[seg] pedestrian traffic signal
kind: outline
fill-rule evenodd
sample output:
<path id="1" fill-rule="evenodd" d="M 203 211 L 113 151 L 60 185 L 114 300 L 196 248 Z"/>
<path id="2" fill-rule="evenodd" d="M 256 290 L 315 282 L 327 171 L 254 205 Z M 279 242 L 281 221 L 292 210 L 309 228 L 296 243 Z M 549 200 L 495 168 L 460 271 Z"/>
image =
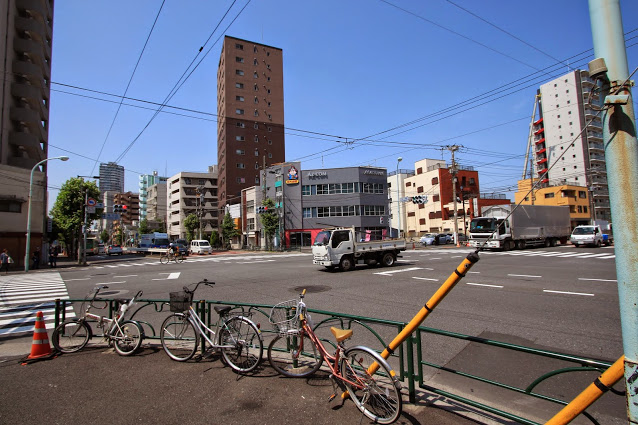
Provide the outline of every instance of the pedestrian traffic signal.
<path id="1" fill-rule="evenodd" d="M 113 207 L 113 212 L 116 213 L 122 213 L 126 206 L 124 206 L 120 204 L 114 204 Z"/>
<path id="2" fill-rule="evenodd" d="M 413 196 L 412 199 L 412 203 L 415 204 L 422 204 L 427 203 L 427 195 L 420 195 L 416 196 Z"/>
<path id="3" fill-rule="evenodd" d="M 268 207 L 266 206 L 258 206 L 257 209 L 257 214 L 262 214 L 268 212 Z"/>

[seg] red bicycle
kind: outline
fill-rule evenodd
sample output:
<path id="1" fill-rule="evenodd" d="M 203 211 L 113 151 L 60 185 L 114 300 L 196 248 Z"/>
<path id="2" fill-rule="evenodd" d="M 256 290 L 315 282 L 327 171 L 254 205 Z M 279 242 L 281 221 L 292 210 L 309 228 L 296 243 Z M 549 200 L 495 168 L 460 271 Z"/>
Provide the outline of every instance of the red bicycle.
<path id="1" fill-rule="evenodd" d="M 335 392 L 329 399 L 335 399 L 337 386 L 348 395 L 363 414 L 377 423 L 390 424 L 397 420 L 402 410 L 402 400 L 400 392 L 400 383 L 388 363 L 375 351 L 365 346 L 345 347 L 345 341 L 353 335 L 353 331 L 331 327 L 331 331 L 338 343 L 334 355 L 329 354 L 319 338 L 314 333 L 304 300 L 305 289 L 298 299 L 280 303 L 273 307 L 270 316 L 270 321 L 277 329 L 279 334 L 270 343 L 268 349 L 268 359 L 272 367 L 279 373 L 288 377 L 307 377 L 318 371 L 324 361 L 328 365 Z"/>

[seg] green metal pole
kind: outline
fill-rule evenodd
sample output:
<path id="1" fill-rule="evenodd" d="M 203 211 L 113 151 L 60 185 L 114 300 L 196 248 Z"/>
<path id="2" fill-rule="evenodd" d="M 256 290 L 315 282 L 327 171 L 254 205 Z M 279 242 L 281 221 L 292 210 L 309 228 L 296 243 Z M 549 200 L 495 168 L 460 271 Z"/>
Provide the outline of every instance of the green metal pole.
<path id="1" fill-rule="evenodd" d="M 602 79 L 605 98 L 603 116 L 603 135 L 612 220 L 614 231 L 616 269 L 624 354 L 624 374 L 626 382 L 627 406 L 628 420 L 632 423 L 638 423 L 638 307 L 638 257 L 636 249 L 638 245 L 638 151 L 633 103 L 624 36 L 619 0 L 589 0 L 590 16 L 595 57 L 604 59 L 608 71 L 600 70 L 600 74 L 592 76 Z"/>

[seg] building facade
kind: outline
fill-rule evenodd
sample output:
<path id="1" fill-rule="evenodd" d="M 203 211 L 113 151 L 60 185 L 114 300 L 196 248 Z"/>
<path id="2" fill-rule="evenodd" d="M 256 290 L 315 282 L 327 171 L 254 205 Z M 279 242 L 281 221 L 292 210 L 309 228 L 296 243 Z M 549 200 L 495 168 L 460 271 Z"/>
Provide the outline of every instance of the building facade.
<path id="1" fill-rule="evenodd" d="M 124 167 L 112 162 L 108 163 L 101 163 L 99 169 L 99 187 L 101 194 L 107 191 L 119 193 L 124 193 Z"/>
<path id="2" fill-rule="evenodd" d="M 414 176 L 415 172 L 414 170 L 404 169 L 399 169 L 388 173 L 387 181 L 388 193 L 388 198 L 390 209 L 390 215 L 389 220 L 390 230 L 392 237 L 399 237 L 399 228 L 400 230 L 400 235 L 404 235 L 406 226 L 406 209 L 403 205 L 403 200 L 406 196 L 405 189 L 405 179 Z"/>
<path id="3" fill-rule="evenodd" d="M 600 101 L 599 96 L 596 92 L 594 82 L 589 76 L 587 71 L 576 70 L 540 86 L 540 118 L 533 125 L 533 138 L 534 180 L 541 180 L 540 187 L 569 185 L 586 187 L 590 193 L 592 218 L 611 221 L 611 215 L 603 139 L 601 118 L 591 106 Z"/>
<path id="4" fill-rule="evenodd" d="M 147 204 L 149 196 L 148 191 L 150 187 L 156 184 L 166 184 L 168 178 L 159 176 L 157 171 L 154 171 L 153 174 L 147 174 L 139 176 L 139 190 L 140 220 L 147 218 L 148 204 Z"/>
<path id="5" fill-rule="evenodd" d="M 579 225 L 589 224 L 591 217 L 590 211 L 591 205 L 587 188 L 583 186 L 573 185 L 547 186 L 531 191 L 533 183 L 531 179 L 527 179 L 518 181 L 518 190 L 515 194 L 515 204 L 519 203 L 527 205 L 537 205 L 568 206 L 570 210 L 571 226 L 573 228 Z"/>
<path id="6" fill-rule="evenodd" d="M 147 212 L 145 217 L 149 223 L 159 224 L 164 223 L 164 228 L 166 228 L 167 216 L 167 182 L 160 183 L 151 185 L 147 190 Z M 144 218 L 140 218 L 141 221 Z"/>
<path id="7" fill-rule="evenodd" d="M 0 185 L 0 231 L 1 249 L 8 249 L 17 266 L 21 266 L 26 246 L 26 237 L 30 172 L 35 165 L 48 157 L 48 140 L 54 0 L 5 0 L 0 2 L 0 87 L 0 177 L 5 184 Z M 31 208 L 31 249 L 42 246 L 47 206 L 47 161 L 35 170 Z"/>
<path id="8" fill-rule="evenodd" d="M 414 203 L 409 201 L 402 204 L 406 216 L 405 233 L 407 237 L 418 237 L 425 233 L 453 232 L 455 228 L 454 217 L 454 176 L 444 160 L 424 159 L 415 163 L 415 174 L 404 179 L 404 190 L 406 197 L 411 198 L 416 196 L 423 197 L 423 203 Z M 466 233 L 471 219 L 480 208 L 480 193 L 478 172 L 469 167 L 456 166 L 456 193 L 457 199 L 456 206 L 457 210 L 456 221 L 459 233 Z"/>
<path id="9" fill-rule="evenodd" d="M 245 40 L 226 36 L 220 58 L 217 78 L 218 130 L 217 135 L 219 202 L 220 212 L 229 204 L 239 204 L 241 200 L 241 190 L 259 184 L 261 171 L 267 166 L 285 161 L 283 73 L 283 58 L 281 49 Z"/>
<path id="10" fill-rule="evenodd" d="M 171 239 L 186 238 L 188 234 L 183 221 L 191 214 L 195 214 L 200 220 L 203 239 L 209 239 L 213 231 L 218 229 L 218 219 L 219 215 L 218 204 L 218 167 L 210 165 L 207 173 L 188 172 L 181 172 L 169 178 L 167 185 L 167 233 Z M 199 228 L 195 232 L 198 237 Z"/>

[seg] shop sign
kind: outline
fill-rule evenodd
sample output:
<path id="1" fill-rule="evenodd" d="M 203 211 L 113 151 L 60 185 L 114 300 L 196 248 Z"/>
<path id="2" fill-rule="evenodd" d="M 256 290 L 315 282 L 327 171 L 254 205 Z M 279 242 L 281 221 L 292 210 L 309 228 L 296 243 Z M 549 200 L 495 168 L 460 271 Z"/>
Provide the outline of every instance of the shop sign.
<path id="1" fill-rule="evenodd" d="M 285 181 L 286 184 L 290 185 L 299 183 L 299 178 L 297 169 L 293 166 L 291 166 L 287 173 L 287 178 Z"/>

